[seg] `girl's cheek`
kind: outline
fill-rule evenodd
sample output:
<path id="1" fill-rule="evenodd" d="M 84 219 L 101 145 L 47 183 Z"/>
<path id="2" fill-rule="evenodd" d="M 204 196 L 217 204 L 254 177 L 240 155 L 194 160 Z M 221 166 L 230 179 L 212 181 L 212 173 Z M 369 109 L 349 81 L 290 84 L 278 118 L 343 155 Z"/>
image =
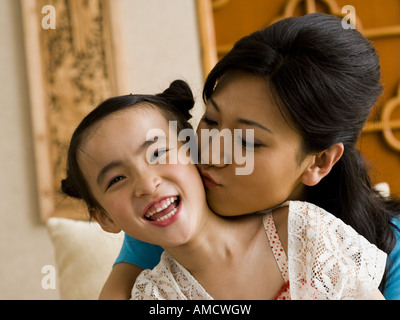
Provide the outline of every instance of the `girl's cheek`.
<path id="1" fill-rule="evenodd" d="M 125 213 L 127 209 L 128 205 L 128 201 L 127 198 L 116 194 L 116 195 L 111 198 L 113 199 L 108 199 L 108 200 L 104 207 L 109 214 L 113 217 L 117 218 L 118 217 L 122 217 Z"/>

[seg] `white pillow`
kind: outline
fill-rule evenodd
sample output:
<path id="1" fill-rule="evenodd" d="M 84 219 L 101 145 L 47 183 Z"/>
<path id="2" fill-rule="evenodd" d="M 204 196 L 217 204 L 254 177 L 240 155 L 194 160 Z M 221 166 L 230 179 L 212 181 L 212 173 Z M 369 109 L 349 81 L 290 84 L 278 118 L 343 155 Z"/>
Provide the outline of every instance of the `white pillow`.
<path id="1" fill-rule="evenodd" d="M 47 228 L 55 249 L 55 254 L 57 278 L 56 288 L 59 289 L 61 299 L 97 299 L 104 284 L 110 272 L 121 247 L 124 237 L 124 233 L 114 234 L 108 233 L 102 230 L 98 223 L 94 222 L 79 221 L 63 218 L 50 218 L 47 222 Z"/>

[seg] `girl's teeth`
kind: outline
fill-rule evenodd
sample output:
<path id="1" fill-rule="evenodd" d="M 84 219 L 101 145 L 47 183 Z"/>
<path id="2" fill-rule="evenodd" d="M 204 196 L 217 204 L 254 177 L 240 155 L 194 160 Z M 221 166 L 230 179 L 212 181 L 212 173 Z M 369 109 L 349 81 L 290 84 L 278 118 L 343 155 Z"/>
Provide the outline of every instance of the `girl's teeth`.
<path id="1" fill-rule="evenodd" d="M 166 215 L 158 219 L 156 219 L 157 222 L 166 220 L 172 217 L 177 211 L 177 206 L 175 209 Z"/>
<path id="2" fill-rule="evenodd" d="M 177 196 L 166 199 L 162 201 L 162 205 L 156 209 L 153 209 L 147 213 L 146 213 L 145 217 L 148 218 L 149 218 L 156 213 L 157 213 L 165 209 L 172 203 L 177 200 Z M 170 213 L 167 215 L 166 215 L 167 217 Z M 160 218 L 161 219 L 164 217 Z M 158 218 L 157 221 L 159 220 Z"/>

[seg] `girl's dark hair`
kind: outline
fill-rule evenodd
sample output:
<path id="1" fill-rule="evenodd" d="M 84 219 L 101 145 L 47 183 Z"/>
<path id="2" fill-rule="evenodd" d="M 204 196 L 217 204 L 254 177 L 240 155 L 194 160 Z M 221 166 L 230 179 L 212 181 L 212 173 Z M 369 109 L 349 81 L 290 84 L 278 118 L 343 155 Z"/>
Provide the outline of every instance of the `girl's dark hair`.
<path id="1" fill-rule="evenodd" d="M 70 141 L 67 158 L 67 163 L 66 178 L 61 181 L 61 188 L 62 192 L 71 197 L 84 200 L 89 208 L 97 208 L 102 209 L 96 200 L 91 194 L 80 169 L 77 162 L 76 154 L 88 129 L 111 114 L 140 105 L 140 107 L 150 107 L 145 104 L 151 104 L 160 110 L 169 121 L 177 120 L 177 128 L 178 132 L 183 129 L 192 127 L 188 121 L 191 117 L 190 112 L 194 105 L 194 100 L 192 92 L 187 83 L 181 80 L 175 80 L 164 92 L 154 95 L 147 95 L 133 94 L 115 97 L 106 100 L 89 113 L 81 122 L 75 130 Z"/>
<path id="2" fill-rule="evenodd" d="M 218 62 L 208 76 L 202 96 L 206 102 L 212 94 L 219 79 L 228 71 L 236 70 L 257 75 L 266 79 L 272 88 L 273 94 L 283 114 L 289 118 L 303 138 L 304 152 L 309 153 L 316 153 L 324 150 L 337 143 L 344 143 L 344 154 L 328 175 L 317 186 L 307 187 L 307 200 L 325 209 L 352 226 L 355 230 L 388 254 L 393 250 L 396 241 L 391 220 L 400 210 L 400 202 L 393 199 L 385 199 L 373 189 L 366 164 L 361 154 L 356 148 L 356 143 L 373 106 L 382 92 L 380 81 L 380 65 L 378 56 L 372 44 L 355 29 L 343 29 L 339 18 L 321 13 L 316 13 L 298 17 L 287 18 L 241 39 L 227 55 Z"/>

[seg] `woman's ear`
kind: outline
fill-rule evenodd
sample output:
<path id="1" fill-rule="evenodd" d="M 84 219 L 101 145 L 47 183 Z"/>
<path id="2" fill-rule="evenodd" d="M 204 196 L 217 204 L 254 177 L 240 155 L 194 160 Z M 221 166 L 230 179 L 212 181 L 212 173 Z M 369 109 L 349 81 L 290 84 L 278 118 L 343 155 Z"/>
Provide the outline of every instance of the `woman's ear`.
<path id="1" fill-rule="evenodd" d="M 108 216 L 107 214 L 98 208 L 90 208 L 89 211 L 92 218 L 97 222 L 98 222 L 104 231 L 112 233 L 119 233 L 121 230 Z"/>
<path id="2" fill-rule="evenodd" d="M 329 174 L 332 168 L 342 156 L 344 151 L 344 147 L 343 143 L 338 143 L 333 145 L 327 149 L 313 156 L 314 160 L 306 169 L 303 174 L 301 178 L 302 183 L 308 186 L 314 186 L 318 184 L 323 178 Z"/>

